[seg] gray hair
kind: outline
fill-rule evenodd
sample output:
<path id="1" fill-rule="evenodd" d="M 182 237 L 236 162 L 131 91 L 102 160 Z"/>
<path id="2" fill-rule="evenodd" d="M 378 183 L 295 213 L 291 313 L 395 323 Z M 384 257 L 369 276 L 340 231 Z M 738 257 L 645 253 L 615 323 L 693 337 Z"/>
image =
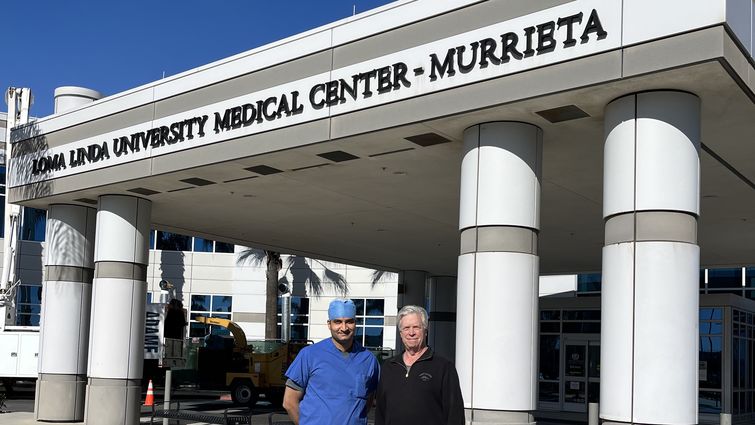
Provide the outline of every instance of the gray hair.
<path id="1" fill-rule="evenodd" d="M 422 307 L 414 305 L 406 305 L 399 310 L 397 317 L 397 326 L 400 331 L 400 324 L 402 319 L 406 316 L 412 314 L 416 314 L 420 317 L 423 327 L 426 331 L 428 328 L 428 314 L 426 310 Z"/>

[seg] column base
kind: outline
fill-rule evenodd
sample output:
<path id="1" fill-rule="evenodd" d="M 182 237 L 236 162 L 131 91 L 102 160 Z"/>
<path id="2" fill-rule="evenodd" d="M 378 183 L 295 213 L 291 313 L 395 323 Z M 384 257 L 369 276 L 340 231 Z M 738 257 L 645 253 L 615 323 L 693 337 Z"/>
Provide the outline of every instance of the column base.
<path id="1" fill-rule="evenodd" d="M 472 409 L 465 409 L 466 425 L 480 424 L 491 425 L 535 425 L 536 423 L 532 411 L 512 411 L 494 410 Z"/>
<path id="2" fill-rule="evenodd" d="M 48 422 L 81 422 L 84 418 L 85 395 L 86 389 L 86 375 L 54 374 L 39 374 L 36 385 L 34 410 L 35 414 L 35 420 Z"/>
<path id="3" fill-rule="evenodd" d="M 85 424 L 90 425 L 129 425 L 138 424 L 140 420 L 141 390 L 141 381 L 136 379 L 116 379 L 90 378 L 87 387 L 87 400 L 85 412 Z"/>

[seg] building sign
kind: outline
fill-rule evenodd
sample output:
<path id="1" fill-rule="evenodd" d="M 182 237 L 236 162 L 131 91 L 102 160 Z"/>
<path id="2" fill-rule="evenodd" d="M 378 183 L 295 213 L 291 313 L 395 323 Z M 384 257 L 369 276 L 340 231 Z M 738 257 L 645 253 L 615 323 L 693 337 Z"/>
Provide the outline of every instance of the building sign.
<path id="1" fill-rule="evenodd" d="M 563 5 L 355 64 L 170 116 L 20 157 L 12 161 L 10 183 L 12 187 L 141 159 L 154 157 L 194 147 L 342 114 L 490 79 L 616 48 L 620 46 L 620 1 L 586 0 Z"/>
<path id="2" fill-rule="evenodd" d="M 160 359 L 163 353 L 163 349 L 161 341 L 163 340 L 163 324 L 165 313 L 165 304 L 159 304 L 147 303 L 145 309 L 145 325 L 144 348 L 144 359 Z"/>

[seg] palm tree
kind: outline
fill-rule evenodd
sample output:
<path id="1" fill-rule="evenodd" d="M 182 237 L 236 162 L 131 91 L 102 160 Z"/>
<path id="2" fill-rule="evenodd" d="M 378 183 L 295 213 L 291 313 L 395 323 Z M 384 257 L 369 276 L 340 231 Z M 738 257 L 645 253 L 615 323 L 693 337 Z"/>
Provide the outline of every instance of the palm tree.
<path id="1" fill-rule="evenodd" d="M 277 339 L 277 307 L 279 288 L 281 284 L 288 286 L 285 272 L 282 278 L 278 276 L 283 264 L 281 253 L 274 251 L 248 248 L 238 253 L 237 264 L 243 264 L 249 262 L 255 265 L 266 265 L 265 339 Z M 307 286 L 309 293 L 318 299 L 323 293 L 323 280 L 333 286 L 337 293 L 343 296 L 348 295 L 348 285 L 344 276 L 332 270 L 319 260 L 314 260 L 324 268 L 322 280 L 318 273 L 314 272 L 303 256 L 292 255 L 287 258 L 287 270 L 293 266 L 297 266 L 297 269 L 305 269 L 304 282 Z"/>

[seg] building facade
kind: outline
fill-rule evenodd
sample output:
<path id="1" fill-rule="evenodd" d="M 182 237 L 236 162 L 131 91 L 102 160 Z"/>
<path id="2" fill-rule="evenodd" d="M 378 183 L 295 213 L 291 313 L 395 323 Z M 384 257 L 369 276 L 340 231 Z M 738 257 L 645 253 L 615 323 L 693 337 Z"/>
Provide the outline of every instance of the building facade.
<path id="1" fill-rule="evenodd" d="M 599 375 L 560 377 L 559 408 L 572 408 L 600 382 L 600 417 L 607 423 L 698 424 L 701 381 L 715 405 L 713 358 L 700 353 L 702 325 L 711 339 L 719 312 L 700 298 L 700 269 L 750 266 L 755 256 L 755 171 L 754 124 L 753 2 L 745 0 L 637 1 L 599 0 L 555 1 L 404 0 L 159 81 L 45 117 L 13 131 L 7 195 L 10 202 L 47 210 L 48 229 L 44 287 L 68 296 L 45 300 L 43 315 L 78 313 L 79 321 L 65 329 L 42 327 L 39 409 L 65 388 L 85 404 L 86 423 L 104 423 L 104 411 L 126 412 L 116 423 L 130 423 L 135 411 L 141 353 L 133 348 L 143 337 L 139 321 L 148 289 L 149 242 L 152 228 L 214 240 L 403 273 L 397 305 L 435 293 L 435 318 L 455 319 L 454 355 L 470 423 L 532 423 L 540 402 L 541 311 L 560 328 L 600 329 Z M 539 276 L 600 270 L 600 314 L 540 307 Z M 738 348 L 749 344 L 748 307 L 721 306 L 721 326 L 730 326 Z M 56 361 L 47 362 L 57 334 L 88 335 Z M 749 386 L 721 389 L 723 406 L 748 406 Z M 589 342 L 565 345 L 571 358 L 596 354 Z M 118 330 L 98 327 L 106 314 Z M 576 360 L 558 372 L 581 372 Z"/>

